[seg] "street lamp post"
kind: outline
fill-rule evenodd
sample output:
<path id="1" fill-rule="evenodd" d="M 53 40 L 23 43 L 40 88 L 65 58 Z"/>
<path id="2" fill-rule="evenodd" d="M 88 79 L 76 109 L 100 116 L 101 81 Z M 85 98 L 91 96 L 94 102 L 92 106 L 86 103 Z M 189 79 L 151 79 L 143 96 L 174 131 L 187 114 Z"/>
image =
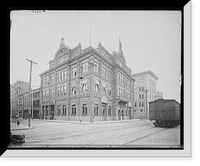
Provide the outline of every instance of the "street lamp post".
<path id="1" fill-rule="evenodd" d="M 134 100 L 135 94 L 135 90 L 140 86 L 138 85 L 137 87 L 133 89 L 134 97 L 133 95 L 133 120 L 134 118 L 134 111 L 135 109 L 134 110 L 135 105 L 134 104 L 135 104 Z"/>
<path id="2" fill-rule="evenodd" d="M 79 88 L 79 110 L 78 117 L 78 121 L 80 121 L 81 107 L 81 100 L 80 102 L 81 98 L 80 100 L 81 96 L 81 81 L 85 78 L 81 75 L 79 78 L 80 81 L 79 82 L 80 87 Z"/>

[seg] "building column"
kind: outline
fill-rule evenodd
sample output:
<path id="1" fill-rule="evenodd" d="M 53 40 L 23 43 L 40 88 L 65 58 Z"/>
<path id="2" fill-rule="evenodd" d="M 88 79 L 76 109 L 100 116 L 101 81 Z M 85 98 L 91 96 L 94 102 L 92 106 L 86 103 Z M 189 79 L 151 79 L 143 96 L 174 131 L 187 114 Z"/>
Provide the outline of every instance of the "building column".
<path id="1" fill-rule="evenodd" d="M 108 103 L 106 103 L 105 108 L 105 116 L 107 122 L 108 112 Z"/>

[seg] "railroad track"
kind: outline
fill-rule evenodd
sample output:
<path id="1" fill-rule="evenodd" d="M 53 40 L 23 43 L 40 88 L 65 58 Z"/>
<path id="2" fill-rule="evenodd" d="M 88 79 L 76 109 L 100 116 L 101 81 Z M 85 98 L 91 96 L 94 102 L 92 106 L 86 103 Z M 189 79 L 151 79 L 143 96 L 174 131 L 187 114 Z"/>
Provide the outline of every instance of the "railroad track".
<path id="1" fill-rule="evenodd" d="M 135 139 L 125 143 L 122 145 L 128 145 L 129 144 L 137 141 L 145 138 L 153 135 L 163 131 L 168 130 L 167 128 L 163 128 L 165 129 L 161 129 L 158 131 L 151 133 L 148 134 Z M 155 129 L 155 128 L 154 127 L 154 129 Z"/>

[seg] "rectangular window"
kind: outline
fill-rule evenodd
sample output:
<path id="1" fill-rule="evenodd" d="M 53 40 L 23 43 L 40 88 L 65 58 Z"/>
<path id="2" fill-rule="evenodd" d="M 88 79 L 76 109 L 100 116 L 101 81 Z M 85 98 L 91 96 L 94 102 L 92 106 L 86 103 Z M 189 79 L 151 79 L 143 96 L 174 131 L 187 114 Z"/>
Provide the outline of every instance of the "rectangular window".
<path id="1" fill-rule="evenodd" d="M 142 106 L 144 106 L 144 102 L 141 102 Z"/>
<path id="2" fill-rule="evenodd" d="M 102 76 L 106 76 L 106 67 L 102 66 Z"/>
<path id="3" fill-rule="evenodd" d="M 66 116 L 66 105 L 63 105 L 63 109 L 62 116 Z"/>
<path id="4" fill-rule="evenodd" d="M 54 84 L 55 83 L 55 79 L 54 74 L 52 74 L 51 79 L 51 84 Z"/>
<path id="5" fill-rule="evenodd" d="M 82 86 L 82 91 L 85 92 L 87 91 L 87 82 L 85 81 L 83 82 L 81 88 Z"/>
<path id="6" fill-rule="evenodd" d="M 83 73 L 87 72 L 88 70 L 88 62 L 83 62 Z"/>
<path id="7" fill-rule="evenodd" d="M 64 83 L 63 88 L 63 94 L 66 95 L 66 85 Z"/>
<path id="8" fill-rule="evenodd" d="M 73 67 L 72 70 L 72 76 L 75 77 L 77 75 L 76 68 L 77 67 Z"/>
<path id="9" fill-rule="evenodd" d="M 60 87 L 58 85 L 57 89 L 58 91 L 57 90 L 57 95 L 60 96 Z"/>
<path id="10" fill-rule="evenodd" d="M 64 76 L 63 78 L 64 72 L 62 70 L 61 75 L 61 80 L 63 80 Z"/>
<path id="11" fill-rule="evenodd" d="M 51 89 L 51 97 L 54 98 L 54 89 Z"/>
<path id="12" fill-rule="evenodd" d="M 46 92 L 46 96 L 48 99 L 49 95 L 49 90 L 47 88 Z"/>
<path id="13" fill-rule="evenodd" d="M 63 86 L 60 86 L 60 95 L 63 95 Z"/>
<path id="14" fill-rule="evenodd" d="M 76 114 L 76 105 L 74 103 L 72 106 L 72 116 L 75 116 Z"/>
<path id="15" fill-rule="evenodd" d="M 99 80 L 95 79 L 95 85 L 94 90 L 95 92 L 99 92 Z"/>
<path id="16" fill-rule="evenodd" d="M 106 86 L 103 82 L 102 87 L 102 93 L 105 94 L 106 94 Z"/>
<path id="17" fill-rule="evenodd" d="M 111 106 L 109 106 L 108 111 L 108 116 L 109 116 L 113 115 L 111 113 Z"/>
<path id="18" fill-rule="evenodd" d="M 137 107 L 137 102 L 135 102 L 135 107 Z"/>
<path id="19" fill-rule="evenodd" d="M 128 85 L 128 81 L 125 77 L 124 79 L 125 84 L 126 88 Z"/>
<path id="20" fill-rule="evenodd" d="M 60 73 L 58 73 L 58 81 L 60 81 Z"/>
<path id="21" fill-rule="evenodd" d="M 111 86 L 108 91 L 108 95 L 111 96 L 112 95 Z"/>
<path id="22" fill-rule="evenodd" d="M 120 88 L 120 96 L 123 96 L 123 90 L 124 89 Z"/>
<path id="23" fill-rule="evenodd" d="M 94 71 L 98 73 L 99 66 L 98 62 L 94 62 Z"/>
<path id="24" fill-rule="evenodd" d="M 76 86 L 74 84 L 72 87 L 72 94 L 76 94 Z"/>
<path id="25" fill-rule="evenodd" d="M 49 77 L 46 78 L 47 86 L 49 85 Z"/>
<path id="26" fill-rule="evenodd" d="M 67 77 L 67 70 L 65 70 L 64 73 L 64 79 L 68 78 Z"/>
<path id="27" fill-rule="evenodd" d="M 120 88 L 118 88 L 118 96 L 120 96 Z"/>
<path id="28" fill-rule="evenodd" d="M 98 103 L 95 103 L 94 110 L 94 115 L 97 116 L 98 116 Z"/>
<path id="29" fill-rule="evenodd" d="M 139 107 L 141 107 L 141 102 L 139 102 Z"/>
<path id="30" fill-rule="evenodd" d="M 87 116 L 87 106 L 85 102 L 82 107 L 82 114 L 83 116 Z"/>
<path id="31" fill-rule="evenodd" d="M 42 94 L 43 100 L 45 97 L 45 91 L 43 89 Z"/>
<path id="32" fill-rule="evenodd" d="M 107 72 L 109 73 L 109 79 L 112 80 L 112 71 Z"/>

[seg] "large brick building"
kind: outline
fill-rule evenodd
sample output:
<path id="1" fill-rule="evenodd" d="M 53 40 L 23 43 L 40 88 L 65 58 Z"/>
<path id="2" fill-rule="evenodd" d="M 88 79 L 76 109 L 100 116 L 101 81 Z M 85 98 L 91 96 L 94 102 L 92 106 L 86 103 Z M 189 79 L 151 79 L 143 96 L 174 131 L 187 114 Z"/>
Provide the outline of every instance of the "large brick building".
<path id="1" fill-rule="evenodd" d="M 60 46 L 55 54 L 54 59 L 49 62 L 49 69 L 41 74 L 41 110 L 40 114 L 43 119 L 48 119 L 78 121 L 93 121 L 120 120 L 133 118 L 133 94 L 134 80 L 131 74 L 131 69 L 127 67 L 125 58 L 123 54 L 121 42 L 119 42 L 119 51 L 117 52 L 110 53 L 99 43 L 98 47 L 95 49 L 91 46 L 83 50 L 80 42 L 77 47 L 71 49 L 65 45 L 63 37 L 60 42 Z"/>

